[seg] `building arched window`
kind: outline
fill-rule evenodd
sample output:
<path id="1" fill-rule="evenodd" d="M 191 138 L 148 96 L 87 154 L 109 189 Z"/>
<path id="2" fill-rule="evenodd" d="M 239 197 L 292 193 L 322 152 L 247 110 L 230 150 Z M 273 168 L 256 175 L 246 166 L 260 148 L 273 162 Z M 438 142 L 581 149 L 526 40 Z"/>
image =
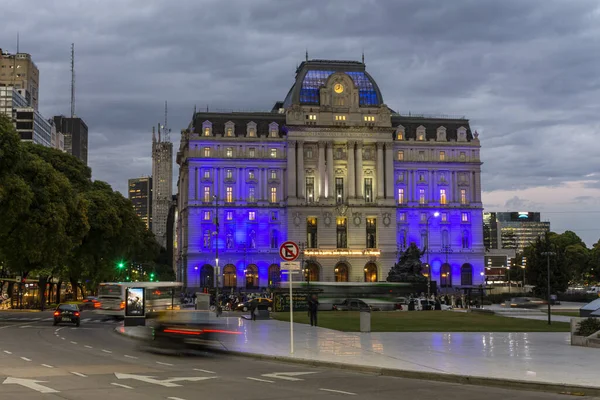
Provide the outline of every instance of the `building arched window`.
<path id="1" fill-rule="evenodd" d="M 223 286 L 232 288 L 237 286 L 237 272 L 235 266 L 231 264 L 227 264 L 223 269 Z"/>
<path id="2" fill-rule="evenodd" d="M 450 265 L 446 263 L 445 263 L 441 265 L 440 276 L 440 286 L 443 287 L 452 287 L 452 278 Z"/>
<path id="3" fill-rule="evenodd" d="M 461 285 L 469 286 L 473 284 L 473 268 L 471 264 L 466 263 L 462 265 L 461 270 Z"/>
<path id="4" fill-rule="evenodd" d="M 207 264 L 202 266 L 200 270 L 200 286 L 203 287 L 209 288 L 214 287 L 214 268 L 210 265 Z"/>
<path id="5" fill-rule="evenodd" d="M 364 278 L 365 282 L 377 282 L 378 280 L 378 275 L 377 268 L 376 264 L 375 264 L 371 262 L 365 266 L 364 271 Z"/>
<path id="6" fill-rule="evenodd" d="M 344 263 L 338 263 L 335 268 L 334 270 L 335 274 L 335 282 L 348 282 L 349 276 L 348 266 Z"/>
<path id="7" fill-rule="evenodd" d="M 257 289 L 259 286 L 258 269 L 256 265 L 252 264 L 247 267 L 245 271 L 246 286 L 245 284 L 246 289 Z"/>
<path id="8" fill-rule="evenodd" d="M 313 262 L 309 262 L 304 272 L 305 274 L 305 278 L 310 282 L 316 282 L 320 280 L 320 271 L 319 266 L 315 263 Z"/>
<path id="9" fill-rule="evenodd" d="M 278 264 L 272 264 L 269 268 L 269 285 L 277 285 L 281 282 L 281 278 L 280 267 Z"/>

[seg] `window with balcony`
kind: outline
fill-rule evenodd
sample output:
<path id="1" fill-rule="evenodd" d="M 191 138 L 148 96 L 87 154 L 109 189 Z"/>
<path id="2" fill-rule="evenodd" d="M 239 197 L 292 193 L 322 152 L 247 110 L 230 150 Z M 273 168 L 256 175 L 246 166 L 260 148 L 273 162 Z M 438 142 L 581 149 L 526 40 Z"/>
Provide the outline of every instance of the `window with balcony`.
<path id="1" fill-rule="evenodd" d="M 317 240 L 317 218 L 313 217 L 309 217 L 308 219 L 307 217 L 307 238 L 306 240 L 307 244 L 307 248 L 317 248 L 318 243 Z"/>
<path id="2" fill-rule="evenodd" d="M 248 217 L 249 221 L 255 221 L 256 219 L 256 213 L 255 211 L 251 211 L 248 213 Z"/>
<path id="3" fill-rule="evenodd" d="M 272 180 L 276 180 L 277 178 L 277 171 L 275 170 L 270 170 L 270 179 Z"/>
<path id="4" fill-rule="evenodd" d="M 255 187 L 249 187 L 248 190 L 248 202 L 252 203 L 256 202 L 255 193 Z"/>
<path id="5" fill-rule="evenodd" d="M 376 218 L 367 218 L 366 221 L 366 248 L 368 248 L 372 249 L 377 247 L 376 228 Z"/>
<path id="6" fill-rule="evenodd" d="M 210 157 L 211 155 L 211 148 L 209 147 L 204 147 L 204 157 Z"/>
<path id="7" fill-rule="evenodd" d="M 203 197 L 203 201 L 206 202 L 211 202 L 211 193 L 210 186 L 204 186 Z"/>
<path id="8" fill-rule="evenodd" d="M 229 187 L 226 187 L 226 202 L 231 203 L 233 202 L 233 189 L 231 186 L 227 186 Z"/>
<path id="9" fill-rule="evenodd" d="M 338 217 L 336 220 L 336 247 L 339 249 L 343 249 L 347 248 L 347 219 L 344 217 Z"/>
<path id="10" fill-rule="evenodd" d="M 271 148 L 270 151 L 270 157 L 273 158 L 277 158 L 277 149 L 275 148 Z"/>
<path id="11" fill-rule="evenodd" d="M 447 203 L 446 189 L 440 189 L 440 204 L 442 205 L 446 205 Z"/>
<path id="12" fill-rule="evenodd" d="M 404 159 L 404 151 L 400 150 L 398 150 L 397 155 L 398 161 L 403 161 Z"/>
<path id="13" fill-rule="evenodd" d="M 337 204 L 342 204 L 344 201 L 344 187 L 343 178 L 339 177 L 338 176 L 335 180 L 336 201 Z"/>
<path id="14" fill-rule="evenodd" d="M 462 189 L 461 188 L 460 193 L 461 204 L 467 204 L 467 198 L 466 189 Z"/>
<path id="15" fill-rule="evenodd" d="M 277 188 L 275 187 L 271 187 L 270 194 L 270 201 L 271 203 L 275 203 L 278 201 L 277 196 Z"/>
<path id="16" fill-rule="evenodd" d="M 420 188 L 419 191 L 419 204 L 424 205 L 422 204 L 426 204 L 425 190 L 424 188 Z"/>
<path id="17" fill-rule="evenodd" d="M 210 170 L 205 170 L 204 169 L 203 174 L 204 179 L 210 179 Z"/>
<path id="18" fill-rule="evenodd" d="M 229 180 L 233 178 L 233 173 L 232 169 L 226 169 L 226 179 L 230 179 Z"/>
<path id="19" fill-rule="evenodd" d="M 314 185 L 315 187 L 314 181 L 314 177 L 306 177 L 306 199 L 308 203 L 313 203 L 314 201 Z"/>
<path id="20" fill-rule="evenodd" d="M 404 194 L 405 196 L 404 188 L 398 188 L 398 204 L 403 204 L 405 203 L 405 199 Z"/>
<path id="21" fill-rule="evenodd" d="M 226 150 L 226 157 L 229 158 L 233 157 L 233 148 L 231 147 L 227 147 Z"/>
<path id="22" fill-rule="evenodd" d="M 372 178 L 366 178 L 364 179 L 364 183 L 365 203 L 369 203 L 373 202 L 373 191 Z"/>

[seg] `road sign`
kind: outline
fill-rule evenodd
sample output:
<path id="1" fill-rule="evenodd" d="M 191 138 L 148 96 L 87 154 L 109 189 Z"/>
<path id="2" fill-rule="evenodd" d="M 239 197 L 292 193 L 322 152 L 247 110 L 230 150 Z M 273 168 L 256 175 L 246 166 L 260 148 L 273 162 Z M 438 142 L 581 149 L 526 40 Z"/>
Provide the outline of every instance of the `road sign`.
<path id="1" fill-rule="evenodd" d="M 26 387 L 41 393 L 58 393 L 59 391 L 53 389 L 39 384 L 47 381 L 43 381 L 30 379 L 7 377 L 3 383 L 4 384 L 15 384 Z"/>
<path id="2" fill-rule="evenodd" d="M 282 259 L 289 262 L 297 259 L 299 254 L 299 249 L 298 245 L 294 242 L 290 241 L 286 241 L 288 242 L 285 242 L 280 246 L 279 253 Z"/>
<path id="3" fill-rule="evenodd" d="M 300 266 L 300 262 L 294 261 L 292 262 L 281 262 L 280 265 L 280 270 L 289 271 L 299 271 L 301 267 Z"/>

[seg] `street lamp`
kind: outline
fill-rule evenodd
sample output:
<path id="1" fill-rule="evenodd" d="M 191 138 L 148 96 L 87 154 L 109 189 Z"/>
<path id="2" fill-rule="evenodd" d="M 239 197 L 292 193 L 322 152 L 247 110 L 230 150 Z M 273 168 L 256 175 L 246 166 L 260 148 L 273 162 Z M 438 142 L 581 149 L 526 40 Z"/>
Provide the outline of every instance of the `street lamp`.
<path id="1" fill-rule="evenodd" d="M 429 223 L 432 217 L 436 217 L 436 218 L 440 215 L 437 211 L 430 215 L 429 215 L 426 221 L 426 251 L 427 255 L 426 256 L 427 260 L 426 263 L 428 267 L 428 272 L 427 293 L 427 297 L 428 301 L 430 299 L 431 291 L 430 286 L 431 288 L 431 279 L 432 273 L 431 266 L 429 260 Z"/>
<path id="2" fill-rule="evenodd" d="M 550 256 L 554 256 L 557 254 L 554 252 L 542 252 L 541 255 L 547 257 L 547 289 L 548 317 L 548 325 L 551 325 L 551 304 L 550 295 L 551 297 L 550 290 L 551 290 L 550 283 Z"/>
<path id="3" fill-rule="evenodd" d="M 215 278 L 215 306 L 217 317 L 221 314 L 219 298 L 219 252 L 219 242 L 218 244 L 219 236 L 219 229 L 218 198 L 215 194 L 213 197 L 215 201 L 215 249 L 216 247 L 215 254 L 215 271 L 216 269 Z"/>
<path id="4" fill-rule="evenodd" d="M 480 291 L 480 297 L 481 299 L 480 306 L 483 310 L 484 289 L 484 284 L 485 280 L 484 277 L 485 273 L 483 271 L 481 272 L 480 273 L 481 278 Z"/>

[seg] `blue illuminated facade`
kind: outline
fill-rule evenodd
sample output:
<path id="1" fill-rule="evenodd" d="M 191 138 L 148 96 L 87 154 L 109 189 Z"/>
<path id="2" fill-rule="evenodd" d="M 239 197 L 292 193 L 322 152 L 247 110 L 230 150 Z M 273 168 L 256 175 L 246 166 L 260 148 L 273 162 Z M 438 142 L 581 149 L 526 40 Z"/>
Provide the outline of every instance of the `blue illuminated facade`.
<path id="1" fill-rule="evenodd" d="M 484 261 L 479 144 L 478 135 L 470 130 L 469 121 L 463 118 L 427 118 L 396 114 L 385 105 L 376 83 L 366 71 L 362 62 L 310 60 L 302 63 L 296 72 L 296 80 L 282 105 L 267 113 L 196 113 L 189 128 L 183 132 L 177 159 L 180 166 L 179 183 L 176 262 L 179 278 L 190 288 L 212 287 L 215 281 L 215 271 L 219 271 L 219 286 L 229 289 L 258 290 L 280 282 L 278 247 L 285 239 L 304 244 L 304 278 L 311 281 L 332 282 L 383 282 L 401 252 L 413 242 L 424 251 L 424 271 L 446 292 L 483 284 Z"/>

